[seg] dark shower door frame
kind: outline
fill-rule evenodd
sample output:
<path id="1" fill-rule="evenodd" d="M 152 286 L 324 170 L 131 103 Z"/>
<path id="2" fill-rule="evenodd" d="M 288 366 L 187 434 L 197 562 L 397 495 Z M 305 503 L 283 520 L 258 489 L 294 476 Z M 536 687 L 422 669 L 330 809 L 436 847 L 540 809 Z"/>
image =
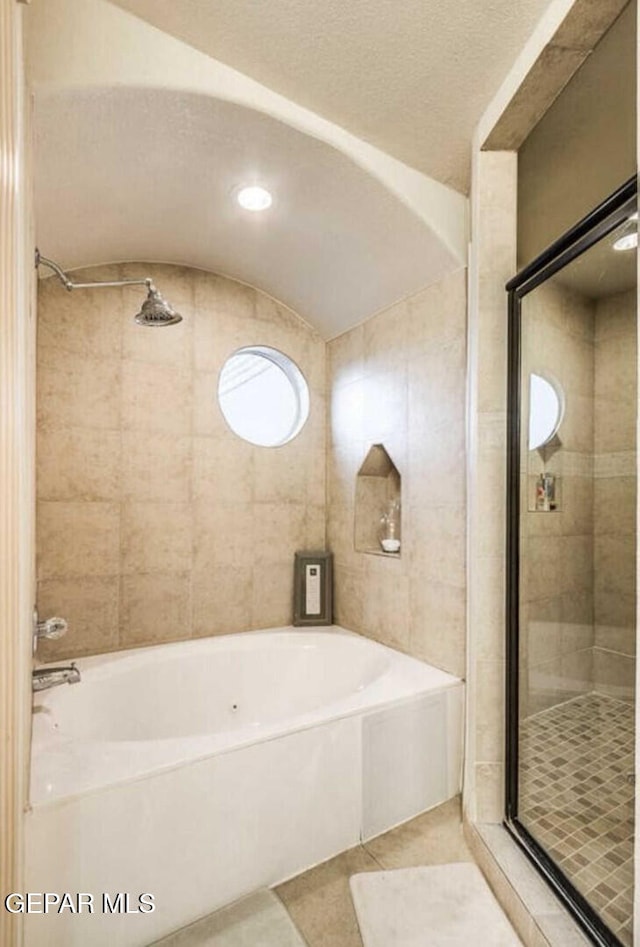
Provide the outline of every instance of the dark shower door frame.
<path id="1" fill-rule="evenodd" d="M 562 902 L 594 943 L 602 947 L 622 947 L 621 942 L 608 928 L 588 901 L 575 887 L 547 852 L 528 831 L 519 819 L 518 808 L 519 722 L 519 640 L 520 516 L 520 438 L 521 302 L 525 296 L 583 253 L 617 227 L 635 210 L 637 201 L 637 177 L 634 176 L 555 242 L 507 283 L 508 301 L 508 396 L 507 421 L 506 647 L 506 740 L 505 751 L 506 773 L 504 825 Z"/>

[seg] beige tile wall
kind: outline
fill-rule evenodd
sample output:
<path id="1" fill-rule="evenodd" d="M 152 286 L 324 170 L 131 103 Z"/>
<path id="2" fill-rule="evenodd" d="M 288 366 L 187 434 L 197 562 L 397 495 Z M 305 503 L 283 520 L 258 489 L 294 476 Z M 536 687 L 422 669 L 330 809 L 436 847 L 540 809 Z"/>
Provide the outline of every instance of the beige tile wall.
<path id="1" fill-rule="evenodd" d="M 504 814 L 504 673 L 505 669 L 506 481 L 507 310 L 505 284 L 516 272 L 517 155 L 512 152 L 479 151 L 474 153 L 473 236 L 470 255 L 469 356 L 468 538 L 468 621 L 467 722 L 463 803 L 466 816 L 473 821 L 500 822 Z"/>
<path id="2" fill-rule="evenodd" d="M 560 514 L 523 513 L 523 561 L 521 595 L 521 713 L 525 716 L 592 689 L 626 699 L 633 698 L 635 673 L 636 548 L 636 305 L 635 290 L 596 301 L 584 299 L 561 285 L 556 276 L 524 299 L 523 308 L 525 374 L 532 370 L 550 372 L 562 385 L 566 398 L 566 412 L 560 431 L 562 445 L 543 465 L 536 451 L 522 456 L 532 478 L 541 466 L 560 477 Z"/>
<path id="3" fill-rule="evenodd" d="M 593 625 L 593 485 L 595 345 L 594 336 L 595 304 L 553 278 L 529 293 L 522 301 L 522 367 L 523 427 L 521 469 L 529 472 L 521 496 L 520 677 L 520 712 L 523 717 L 593 689 Z M 542 451 L 529 451 L 526 441 L 529 375 L 531 371 L 558 382 L 565 396 L 565 411 L 556 443 Z M 543 471 L 557 475 L 558 512 L 532 511 L 536 477 Z"/>
<path id="4" fill-rule="evenodd" d="M 599 301 L 596 308 L 595 325 L 595 419 L 594 574 L 595 638 L 594 661 L 594 682 L 597 690 L 625 699 L 633 698 L 635 690 L 636 585 L 636 502 L 637 316 L 636 291 L 632 290 Z"/>
<path id="5" fill-rule="evenodd" d="M 330 442 L 328 463 L 327 538 L 335 557 L 335 614 L 339 623 L 463 677 L 465 672 L 465 390 L 466 362 L 466 270 L 461 270 L 435 285 L 387 310 L 328 344 Z M 354 503 L 356 475 L 372 444 L 383 443 L 400 474 L 402 485 L 402 548 L 400 559 L 356 552 L 354 542 Z"/>
<path id="6" fill-rule="evenodd" d="M 180 325 L 159 329 L 140 328 L 132 320 L 145 295 L 142 287 L 66 291 L 54 278 L 40 282 L 38 333 L 37 549 L 38 605 L 42 616 L 61 614 L 69 620 L 69 633 L 61 641 L 43 643 L 37 656 L 47 660 L 179 639 L 287 624 L 292 618 L 292 569 L 295 550 L 325 546 L 325 343 L 299 316 L 253 288 L 205 272 L 179 267 L 133 263 L 78 272 L 75 277 L 105 279 L 150 275 L 185 319 Z M 217 378 L 224 361 L 239 345 L 268 344 L 289 354 L 307 377 L 311 396 L 310 418 L 300 435 L 288 445 L 276 449 L 250 446 L 229 430 L 216 403 Z"/>

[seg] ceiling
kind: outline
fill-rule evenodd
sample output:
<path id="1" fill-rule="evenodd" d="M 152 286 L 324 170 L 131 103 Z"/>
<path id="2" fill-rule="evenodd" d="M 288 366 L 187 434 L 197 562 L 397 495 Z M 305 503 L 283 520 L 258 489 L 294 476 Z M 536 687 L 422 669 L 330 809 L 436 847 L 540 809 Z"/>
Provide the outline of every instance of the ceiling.
<path id="1" fill-rule="evenodd" d="M 383 184 L 339 150 L 268 115 L 239 104 L 181 90 L 117 86 L 107 89 L 93 88 L 41 89 L 34 99 L 36 240 L 42 253 L 68 269 L 93 263 L 133 260 L 182 263 L 225 274 L 257 286 L 291 306 L 328 339 L 435 280 L 460 265 L 436 234 Z M 234 198 L 234 189 L 254 181 L 258 172 L 259 182 L 273 191 L 274 205 L 262 215 L 241 210 Z"/>
<path id="2" fill-rule="evenodd" d="M 466 192 L 469 184 L 471 140 L 475 125 L 551 0 L 458 0 L 454 3 L 435 0 L 280 0 L 270 3 L 248 0 L 115 0 L 111 2 L 337 124 L 436 180 Z"/>

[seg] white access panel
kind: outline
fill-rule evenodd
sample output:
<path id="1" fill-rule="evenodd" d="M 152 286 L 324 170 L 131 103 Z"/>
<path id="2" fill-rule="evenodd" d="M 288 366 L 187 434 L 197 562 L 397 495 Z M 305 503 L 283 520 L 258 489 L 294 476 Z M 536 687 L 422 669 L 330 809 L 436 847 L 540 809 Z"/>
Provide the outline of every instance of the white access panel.
<path id="1" fill-rule="evenodd" d="M 447 705 L 446 692 L 422 696 L 402 706 L 373 713 L 363 719 L 363 811 L 362 834 L 364 840 L 371 838 L 446 800 L 451 795 L 448 778 L 447 719 Z"/>

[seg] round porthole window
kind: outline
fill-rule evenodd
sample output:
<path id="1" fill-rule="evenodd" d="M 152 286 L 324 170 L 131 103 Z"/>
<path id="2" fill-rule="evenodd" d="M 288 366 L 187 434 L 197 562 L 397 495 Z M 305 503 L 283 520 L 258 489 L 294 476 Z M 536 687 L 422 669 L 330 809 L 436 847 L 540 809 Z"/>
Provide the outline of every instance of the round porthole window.
<path id="1" fill-rule="evenodd" d="M 532 373 L 530 377 L 529 406 L 529 450 L 539 449 L 551 441 L 559 429 L 564 413 L 564 398 L 560 386 L 538 374 Z"/>
<path id="2" fill-rule="evenodd" d="M 227 359 L 220 374 L 218 389 L 218 399 L 221 410 L 229 427 L 240 437 L 255 445 L 273 447 L 284 445 L 299 433 L 307 419 L 309 412 L 309 393 L 306 381 L 298 366 L 284 353 L 266 346 L 250 346 L 239 349 Z"/>

